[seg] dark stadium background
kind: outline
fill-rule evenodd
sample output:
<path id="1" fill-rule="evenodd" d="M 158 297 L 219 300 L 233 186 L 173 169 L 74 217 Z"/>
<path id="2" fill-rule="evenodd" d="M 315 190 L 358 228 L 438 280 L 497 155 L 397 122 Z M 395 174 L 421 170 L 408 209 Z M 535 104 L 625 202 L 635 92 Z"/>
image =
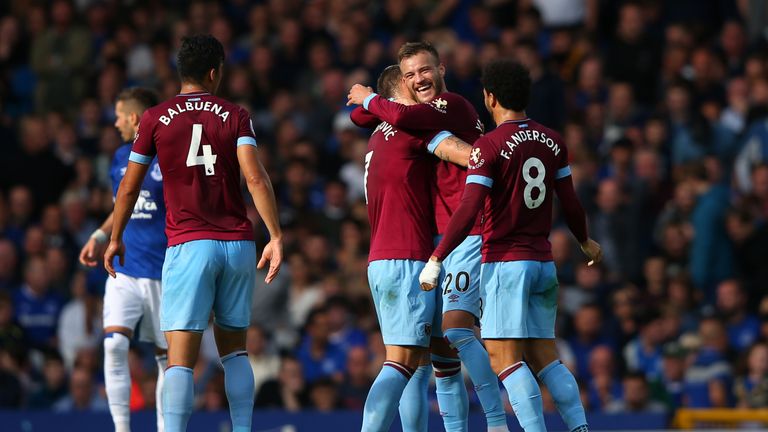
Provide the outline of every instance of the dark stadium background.
<path id="1" fill-rule="evenodd" d="M 490 59 L 514 56 L 531 69 L 534 84 L 529 116 L 561 132 L 569 149 L 576 187 L 589 216 L 591 235 L 604 246 L 604 264 L 589 268 L 558 215 L 551 239 L 561 284 L 558 330 L 562 358 L 577 376 L 589 415 L 641 413 L 633 423 L 605 423 L 617 429 L 645 424 L 666 425 L 679 408 L 765 408 L 768 403 L 768 89 L 768 3 L 761 0 L 391 0 L 155 1 L 81 0 L 3 0 L 0 9 L 0 407 L 11 412 L 101 412 L 92 418 L 107 419 L 101 364 L 101 298 L 106 273 L 79 267 L 76 253 L 113 206 L 107 168 L 120 139 L 114 126 L 114 97 L 126 86 L 148 86 L 167 98 L 179 91 L 173 60 L 182 35 L 211 32 L 228 51 L 221 94 L 250 110 L 264 162 L 275 184 L 285 233 L 286 262 L 276 283 L 256 286 L 248 348 L 257 380 L 256 408 L 280 408 L 292 412 L 347 410 L 359 413 L 384 353 L 366 282 L 368 223 L 363 198 L 363 160 L 368 132 L 351 125 L 345 105 L 348 88 L 355 83 L 372 84 L 404 41 L 424 39 L 436 44 L 447 67 L 447 88 L 472 100 L 489 130 L 493 126 L 483 106 L 478 70 Z M 226 409 L 222 373 L 211 337 L 195 370 L 196 409 L 215 412 Z M 152 416 L 156 376 L 149 348 L 138 344 L 131 350 L 132 410 Z M 43 286 L 46 319 L 28 324 L 17 312 L 26 300 L 16 295 L 26 282 Z M 558 416 L 543 388 L 546 412 Z M 263 244 L 265 231 L 259 226 L 257 236 Z"/>

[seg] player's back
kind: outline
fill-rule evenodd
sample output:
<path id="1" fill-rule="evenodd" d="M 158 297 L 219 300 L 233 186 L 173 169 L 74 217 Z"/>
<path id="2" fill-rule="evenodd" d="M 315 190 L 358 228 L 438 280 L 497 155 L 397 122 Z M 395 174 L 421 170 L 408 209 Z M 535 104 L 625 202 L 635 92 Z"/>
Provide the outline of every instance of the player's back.
<path id="1" fill-rule="evenodd" d="M 200 239 L 223 240 L 253 240 L 252 225 L 247 218 L 240 183 L 240 170 L 237 155 L 237 145 L 255 142 L 248 113 L 240 107 L 221 98 L 205 93 L 180 94 L 146 111 L 142 118 L 133 151 L 142 155 L 149 156 L 156 151 L 164 182 L 164 193 L 167 210 L 166 227 L 169 246 Z"/>
<path id="2" fill-rule="evenodd" d="M 487 173 L 494 180 L 489 199 L 486 203 L 483 237 L 483 262 L 521 260 L 552 261 L 551 246 L 548 240 L 551 228 L 554 187 L 555 180 L 566 175 L 568 168 L 567 151 L 559 134 L 533 121 L 527 120 L 504 122 L 483 138 L 489 146 L 475 146 L 470 158 L 472 172 L 481 172 L 486 158 L 496 158 L 493 172 Z M 486 155 L 480 147 L 490 149 L 493 153 Z"/>
<path id="3" fill-rule="evenodd" d="M 396 128 L 383 121 L 376 128 L 369 141 L 365 162 L 365 190 L 371 229 L 371 242 L 369 261 L 388 259 L 411 259 L 424 261 L 428 259 L 433 246 L 433 237 L 435 233 L 433 209 L 431 198 L 431 188 L 434 171 L 433 157 L 426 152 L 426 144 L 431 136 L 416 137 Z"/>

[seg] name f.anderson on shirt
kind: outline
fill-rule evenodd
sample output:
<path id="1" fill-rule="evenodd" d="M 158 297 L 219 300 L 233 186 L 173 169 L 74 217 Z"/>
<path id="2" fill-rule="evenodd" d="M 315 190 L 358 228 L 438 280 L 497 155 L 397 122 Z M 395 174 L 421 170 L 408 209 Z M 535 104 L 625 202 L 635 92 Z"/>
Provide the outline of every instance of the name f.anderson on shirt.
<path id="1" fill-rule="evenodd" d="M 195 102 L 189 101 L 182 103 L 175 103 L 176 110 L 172 107 L 167 107 L 167 115 L 163 115 L 159 117 L 159 121 L 165 125 L 168 126 L 175 117 L 183 112 L 192 111 L 206 111 L 214 113 L 221 118 L 222 122 L 226 121 L 230 114 L 230 111 L 223 111 L 223 107 L 216 103 L 209 101 L 197 101 Z"/>
<path id="2" fill-rule="evenodd" d="M 545 144 L 553 151 L 556 156 L 559 155 L 561 149 L 557 143 L 543 132 L 536 130 L 521 130 L 511 135 L 511 141 L 506 139 L 505 143 L 509 149 L 509 151 L 503 148 L 501 150 L 500 155 L 506 159 L 510 159 L 511 154 L 519 144 L 525 141 L 538 141 Z"/>

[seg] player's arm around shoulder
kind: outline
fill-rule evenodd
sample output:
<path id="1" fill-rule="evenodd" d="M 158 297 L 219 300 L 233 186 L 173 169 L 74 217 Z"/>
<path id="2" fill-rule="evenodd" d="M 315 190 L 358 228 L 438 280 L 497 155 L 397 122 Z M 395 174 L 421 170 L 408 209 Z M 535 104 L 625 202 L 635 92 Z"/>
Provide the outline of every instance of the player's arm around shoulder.
<path id="1" fill-rule="evenodd" d="M 472 145 L 465 142 L 459 138 L 447 132 L 444 131 L 437 134 L 433 140 L 440 138 L 439 142 L 433 147 L 431 142 L 429 146 L 428 146 L 431 152 L 440 159 L 457 165 L 463 167 L 467 167 L 472 149 Z M 441 138 L 441 133 L 442 134 L 448 134 Z"/>
<path id="2" fill-rule="evenodd" d="M 255 205 L 270 234 L 270 241 L 265 247 L 257 267 L 262 269 L 269 260 L 269 270 L 264 282 L 270 283 L 278 274 L 282 263 L 282 234 L 279 222 L 277 206 L 272 185 L 268 175 L 258 158 L 258 151 L 254 141 L 254 145 L 237 145 L 237 155 L 240 169 Z"/>

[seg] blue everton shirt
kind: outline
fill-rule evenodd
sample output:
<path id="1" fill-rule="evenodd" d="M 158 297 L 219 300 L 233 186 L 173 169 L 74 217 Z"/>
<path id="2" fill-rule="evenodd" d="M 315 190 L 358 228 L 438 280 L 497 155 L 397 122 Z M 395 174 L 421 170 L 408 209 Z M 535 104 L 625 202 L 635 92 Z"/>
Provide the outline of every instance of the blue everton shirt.
<path id="1" fill-rule="evenodd" d="M 124 232 L 123 240 L 126 248 L 126 252 L 123 266 L 119 265 L 119 260 L 115 259 L 115 272 L 138 278 L 161 279 L 162 269 L 167 242 L 165 231 L 165 219 L 166 211 L 163 193 L 162 175 L 156 157 L 150 165 L 132 214 L 131 219 Z M 120 147 L 115 153 L 110 170 L 114 197 L 118 188 L 127 168 L 131 147 L 130 143 Z"/>

